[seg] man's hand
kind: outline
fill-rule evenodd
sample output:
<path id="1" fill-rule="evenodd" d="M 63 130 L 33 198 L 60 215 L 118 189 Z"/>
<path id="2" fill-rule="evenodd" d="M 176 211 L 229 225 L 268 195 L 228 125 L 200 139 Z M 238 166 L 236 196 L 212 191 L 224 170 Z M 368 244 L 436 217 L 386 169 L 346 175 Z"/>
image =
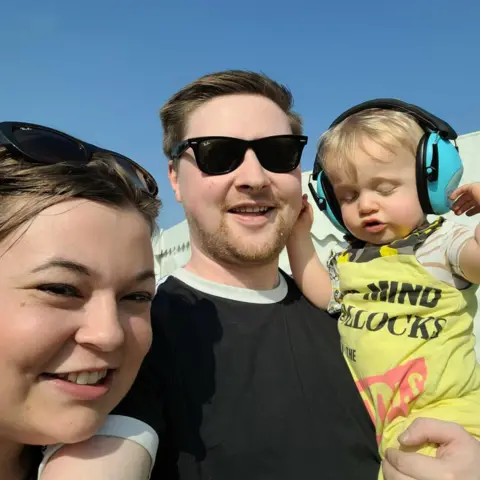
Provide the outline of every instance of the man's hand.
<path id="1" fill-rule="evenodd" d="M 399 437 L 399 441 L 404 448 L 419 446 L 429 443 L 439 444 L 436 458 L 424 456 L 420 454 L 392 449 L 388 449 L 382 466 L 385 480 L 480 480 L 480 442 L 466 432 L 463 428 L 456 424 L 439 420 L 423 418 L 415 420 L 405 432 Z"/>
<path id="2" fill-rule="evenodd" d="M 471 184 L 462 185 L 453 192 L 450 197 L 454 202 L 452 209 L 456 215 L 460 215 L 464 213 L 468 216 L 472 216 L 480 213 L 480 183 L 473 183 Z"/>

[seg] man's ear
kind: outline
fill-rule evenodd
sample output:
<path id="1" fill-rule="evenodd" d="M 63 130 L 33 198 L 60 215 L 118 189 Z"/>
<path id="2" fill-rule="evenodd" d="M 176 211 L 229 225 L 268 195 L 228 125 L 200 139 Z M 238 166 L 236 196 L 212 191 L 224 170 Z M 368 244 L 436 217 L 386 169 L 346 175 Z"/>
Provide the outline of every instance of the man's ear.
<path id="1" fill-rule="evenodd" d="M 176 167 L 173 161 L 169 161 L 168 166 L 168 177 L 175 196 L 176 201 L 182 204 L 182 200 L 179 185 L 179 180 L 178 163 Z"/>

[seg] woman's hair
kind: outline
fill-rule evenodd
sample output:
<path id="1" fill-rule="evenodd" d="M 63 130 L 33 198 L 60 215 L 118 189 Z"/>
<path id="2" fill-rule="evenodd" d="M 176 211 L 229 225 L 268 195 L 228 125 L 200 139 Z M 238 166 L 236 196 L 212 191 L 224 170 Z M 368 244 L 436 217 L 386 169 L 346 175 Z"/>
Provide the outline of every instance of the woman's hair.
<path id="1" fill-rule="evenodd" d="M 4 146 L 0 148 L 0 241 L 47 208 L 65 201 L 75 199 L 85 199 L 121 208 L 133 208 L 141 213 L 150 226 L 153 235 L 156 230 L 156 220 L 161 204 L 160 200 L 141 190 L 132 183 L 111 155 L 106 154 L 96 154 L 89 163 L 81 165 L 63 163 L 47 164 L 32 163 L 20 157 L 11 155 Z"/>
<path id="2" fill-rule="evenodd" d="M 328 177 L 333 180 L 341 171 L 345 175 L 355 178 L 356 174 L 355 157 L 355 149 L 362 148 L 365 140 L 370 140 L 388 150 L 394 152 L 400 148 L 404 148 L 415 158 L 417 148 L 420 140 L 424 134 L 422 127 L 418 124 L 414 117 L 406 113 L 387 109 L 374 108 L 361 111 L 348 117 L 339 124 L 326 131 L 320 138 L 317 153 L 317 158 L 321 163 Z"/>

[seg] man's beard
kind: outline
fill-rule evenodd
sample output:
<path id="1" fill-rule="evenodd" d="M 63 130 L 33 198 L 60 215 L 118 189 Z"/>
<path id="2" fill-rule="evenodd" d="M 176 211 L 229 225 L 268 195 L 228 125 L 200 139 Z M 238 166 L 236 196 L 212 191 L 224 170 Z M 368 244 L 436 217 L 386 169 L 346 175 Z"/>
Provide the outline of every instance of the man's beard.
<path id="1" fill-rule="evenodd" d="M 235 239 L 227 226 L 226 217 L 224 216 L 218 229 L 213 234 L 208 233 L 201 229 L 197 221 L 190 215 L 186 214 L 187 220 L 191 231 L 191 235 L 196 237 L 199 243 L 198 247 L 211 258 L 221 263 L 232 264 L 259 265 L 266 265 L 278 260 L 279 255 L 285 246 L 292 229 L 293 225 L 289 226 L 285 220 L 284 216 L 277 212 L 279 216 L 274 233 L 271 233 L 268 237 L 273 236 L 273 241 L 267 238 L 260 244 L 255 245 L 251 242 L 242 243 L 240 239 Z"/>

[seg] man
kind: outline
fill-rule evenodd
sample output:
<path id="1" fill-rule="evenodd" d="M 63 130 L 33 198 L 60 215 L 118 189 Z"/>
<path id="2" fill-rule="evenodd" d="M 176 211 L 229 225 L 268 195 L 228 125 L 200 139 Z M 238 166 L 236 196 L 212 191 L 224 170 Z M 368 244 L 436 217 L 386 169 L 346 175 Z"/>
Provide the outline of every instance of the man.
<path id="1" fill-rule="evenodd" d="M 209 480 L 320 479 L 376 479 L 380 466 L 373 428 L 342 356 L 335 321 L 306 301 L 289 277 L 278 271 L 278 259 L 302 206 L 300 158 L 305 143 L 300 117 L 292 111 L 292 97 L 288 90 L 267 77 L 252 72 L 228 71 L 204 76 L 176 93 L 160 111 L 164 132 L 164 151 L 169 160 L 169 178 L 177 200 L 183 204 L 190 231 L 192 256 L 187 266 L 160 284 L 152 311 L 154 343 L 134 386 L 115 413 L 138 419 L 155 428 L 160 441 L 152 479 Z M 84 445 L 65 447 L 47 466 L 43 479 L 54 479 L 62 467 L 72 479 L 81 474 L 90 478 L 147 478 L 150 461 L 147 451 L 132 442 L 98 436 Z M 388 479 L 439 479 L 438 472 L 455 472 L 468 461 L 454 452 L 468 452 L 472 459 L 480 453 L 474 440 L 449 425 L 412 425 L 410 444 L 432 441 L 448 444 L 454 460 L 419 458 L 437 462 L 427 467 L 416 457 L 406 459 L 391 451 L 384 468 Z M 104 430 L 103 434 L 133 438 L 116 424 L 115 432 Z M 468 468 L 480 467 L 471 460 Z M 77 458 L 88 458 L 83 465 Z"/>

